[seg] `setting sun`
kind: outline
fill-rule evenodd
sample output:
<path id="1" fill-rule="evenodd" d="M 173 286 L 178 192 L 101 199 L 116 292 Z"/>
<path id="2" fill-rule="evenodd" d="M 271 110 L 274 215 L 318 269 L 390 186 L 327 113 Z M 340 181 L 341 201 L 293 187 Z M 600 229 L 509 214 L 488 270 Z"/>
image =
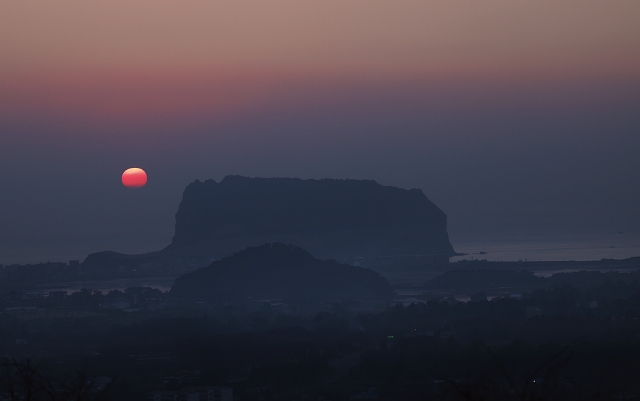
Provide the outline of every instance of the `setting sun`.
<path id="1" fill-rule="evenodd" d="M 124 186 L 131 188 L 139 188 L 144 186 L 147 182 L 147 175 L 145 171 L 139 168 L 130 168 L 125 170 L 122 176 L 122 182 Z"/>

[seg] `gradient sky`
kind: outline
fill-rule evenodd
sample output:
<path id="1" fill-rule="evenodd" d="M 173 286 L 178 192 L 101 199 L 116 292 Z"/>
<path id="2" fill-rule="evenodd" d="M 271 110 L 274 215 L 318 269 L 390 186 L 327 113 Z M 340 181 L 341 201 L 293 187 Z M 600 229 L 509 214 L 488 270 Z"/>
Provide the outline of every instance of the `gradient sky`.
<path id="1" fill-rule="evenodd" d="M 169 243 L 182 190 L 193 179 L 220 179 L 228 174 L 314 178 L 368 178 L 387 185 L 422 189 L 447 215 L 453 245 L 475 240 L 605 237 L 622 232 L 640 237 L 640 5 L 638 1 L 328 1 L 180 1 L 158 0 L 32 1 L 0 2 L 0 263 L 83 258 L 88 252 L 110 249 L 132 253 L 158 249 Z M 149 184 L 139 191 L 122 188 L 119 175 L 128 167 L 142 167 L 149 173 Z"/>

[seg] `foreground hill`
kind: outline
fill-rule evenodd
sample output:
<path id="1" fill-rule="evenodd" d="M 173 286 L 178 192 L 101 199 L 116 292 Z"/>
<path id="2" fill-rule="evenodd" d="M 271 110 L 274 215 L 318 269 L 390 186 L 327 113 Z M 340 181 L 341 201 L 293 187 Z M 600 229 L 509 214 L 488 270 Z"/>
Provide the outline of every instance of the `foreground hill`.
<path id="1" fill-rule="evenodd" d="M 171 291 L 172 296 L 187 298 L 199 298 L 214 301 L 243 301 L 249 299 L 280 299 L 313 302 L 334 302 L 346 300 L 371 300 L 386 301 L 390 299 L 393 291 L 388 281 L 375 272 L 368 269 L 342 264 L 332 260 L 323 261 L 316 259 L 308 252 L 298 247 L 276 243 L 255 247 L 251 247 L 224 259 L 214 262 L 209 266 L 183 275 L 176 279 Z"/>
<path id="2" fill-rule="evenodd" d="M 212 180 L 192 182 L 185 190 L 176 217 L 175 233 L 171 245 L 164 250 L 170 254 L 222 258 L 251 246 L 272 242 L 290 243 L 306 249 L 317 258 L 351 261 L 356 257 L 373 258 L 403 255 L 429 255 L 435 260 L 446 262 L 454 253 L 446 231 L 447 219 L 445 214 L 418 189 L 407 190 L 382 185 L 370 180 L 338 180 L 334 179 L 308 180 L 289 178 L 251 178 L 236 176 L 228 176 L 218 183 Z"/>

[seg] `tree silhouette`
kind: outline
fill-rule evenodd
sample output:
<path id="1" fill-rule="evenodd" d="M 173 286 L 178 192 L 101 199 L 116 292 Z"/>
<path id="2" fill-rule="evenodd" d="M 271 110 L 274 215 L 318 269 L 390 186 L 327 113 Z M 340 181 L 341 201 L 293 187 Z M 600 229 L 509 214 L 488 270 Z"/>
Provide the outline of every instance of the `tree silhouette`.
<path id="1" fill-rule="evenodd" d="M 30 360 L 20 361 L 13 359 L 3 361 L 0 370 L 0 388 L 2 401 L 106 401 L 110 399 L 108 395 L 109 385 L 104 388 L 99 387 L 96 382 L 88 377 L 85 371 L 80 370 L 70 374 L 54 377 L 44 374 L 40 363 L 35 363 Z"/>

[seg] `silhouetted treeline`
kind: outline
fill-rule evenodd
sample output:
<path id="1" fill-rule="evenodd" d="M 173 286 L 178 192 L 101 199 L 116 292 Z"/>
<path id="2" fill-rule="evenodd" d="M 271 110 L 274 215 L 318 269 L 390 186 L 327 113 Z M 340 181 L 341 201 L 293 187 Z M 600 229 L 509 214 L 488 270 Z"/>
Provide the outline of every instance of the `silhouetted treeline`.
<path id="1" fill-rule="evenodd" d="M 6 312 L 0 316 L 0 341 L 4 354 L 30 355 L 46 365 L 85 370 L 88 377 L 113 377 L 113 393 L 121 400 L 145 398 L 149 390 L 176 389 L 192 385 L 225 385 L 233 387 L 237 397 L 242 400 L 297 399 L 304 394 L 343 401 L 352 397 L 390 399 L 619 399 L 623 393 L 627 400 L 639 392 L 635 380 L 640 374 L 640 287 L 637 281 L 617 280 L 586 288 L 563 285 L 522 294 L 520 300 L 508 297 L 467 303 L 450 300 L 433 300 L 422 303 L 392 305 L 379 312 L 360 312 L 356 302 L 335 303 L 331 309 L 308 316 L 296 316 L 266 302 L 252 311 L 237 305 L 215 307 L 178 303 L 163 309 L 120 310 L 100 307 L 107 299 L 136 298 L 139 305 L 167 297 L 163 292 L 141 288 L 107 294 L 85 291 L 59 301 L 95 304 L 84 314 L 47 319 L 29 318 Z"/>
<path id="2" fill-rule="evenodd" d="M 89 377 L 85 371 L 81 370 L 69 372 L 61 371 L 50 366 L 45 366 L 41 363 L 35 363 L 28 359 L 22 361 L 5 357 L 0 366 L 0 396 L 2 400 L 11 401 L 104 401 L 110 400 L 111 379 L 103 377 Z"/>

